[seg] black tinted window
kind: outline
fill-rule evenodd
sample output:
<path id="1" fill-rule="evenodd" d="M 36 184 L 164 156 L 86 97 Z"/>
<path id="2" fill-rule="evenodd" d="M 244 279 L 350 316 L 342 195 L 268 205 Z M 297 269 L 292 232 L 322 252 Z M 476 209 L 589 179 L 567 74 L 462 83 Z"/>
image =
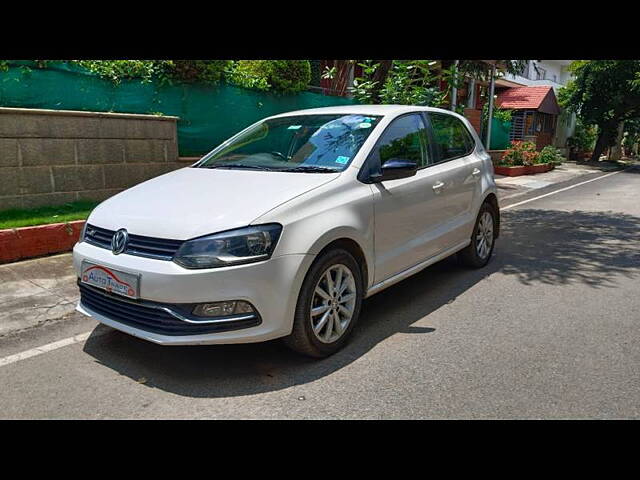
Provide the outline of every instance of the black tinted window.
<path id="1" fill-rule="evenodd" d="M 372 172 L 378 171 L 381 166 L 387 161 L 391 159 L 399 159 L 413 161 L 420 167 L 426 165 L 428 160 L 427 149 L 427 137 L 426 126 L 420 114 L 412 114 L 403 116 L 393 121 L 386 129 L 382 135 L 372 153 L 371 164 Z"/>
<path id="2" fill-rule="evenodd" d="M 462 122 L 453 116 L 444 114 L 430 113 L 430 117 L 434 139 L 439 155 L 439 160 L 445 160 L 470 154 L 474 147 L 474 143 L 470 134 Z"/>

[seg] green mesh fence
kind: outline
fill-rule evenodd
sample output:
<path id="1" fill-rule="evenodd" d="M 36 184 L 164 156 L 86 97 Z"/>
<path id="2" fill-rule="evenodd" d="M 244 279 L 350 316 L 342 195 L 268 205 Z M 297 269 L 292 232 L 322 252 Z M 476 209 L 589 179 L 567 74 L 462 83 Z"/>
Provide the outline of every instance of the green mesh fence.
<path id="1" fill-rule="evenodd" d="M 33 61 L 11 61 L 8 71 L 0 72 L 0 106 L 13 107 L 129 113 L 159 114 L 178 116 L 178 135 L 180 156 L 197 156 L 205 153 L 246 126 L 266 116 L 293 110 L 358 103 L 352 99 L 328 96 L 307 92 L 291 95 L 284 95 L 247 90 L 223 84 L 214 86 L 201 84 L 159 85 L 155 82 L 123 81 L 117 85 L 72 64 L 62 63 L 51 64 L 43 69 L 36 68 Z"/>

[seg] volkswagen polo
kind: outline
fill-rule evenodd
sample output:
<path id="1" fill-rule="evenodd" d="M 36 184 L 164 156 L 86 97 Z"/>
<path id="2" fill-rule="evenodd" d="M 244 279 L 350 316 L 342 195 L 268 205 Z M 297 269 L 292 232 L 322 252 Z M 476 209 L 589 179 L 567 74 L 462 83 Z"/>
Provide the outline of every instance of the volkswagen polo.
<path id="1" fill-rule="evenodd" d="M 357 322 L 364 299 L 453 254 L 470 267 L 481 268 L 490 260 L 499 229 L 499 211 L 491 160 L 470 123 L 464 117 L 445 110 L 424 107 L 383 105 L 330 107 L 285 113 L 261 120 L 230 138 L 192 165 L 143 182 L 104 201 L 90 215 L 72 254 L 81 296 L 77 310 L 111 327 L 162 345 L 220 344 L 264 341 L 281 338 L 297 352 L 316 357 L 330 356 L 344 345 Z"/>

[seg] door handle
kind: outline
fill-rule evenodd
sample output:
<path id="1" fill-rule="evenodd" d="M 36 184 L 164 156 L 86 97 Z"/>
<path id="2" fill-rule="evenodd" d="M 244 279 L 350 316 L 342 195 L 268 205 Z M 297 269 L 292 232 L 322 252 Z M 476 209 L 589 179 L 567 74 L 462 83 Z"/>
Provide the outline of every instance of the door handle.
<path id="1" fill-rule="evenodd" d="M 432 188 L 436 193 L 439 192 L 442 187 L 444 187 L 445 184 L 443 182 L 439 181 L 433 185 Z"/>
<path id="2" fill-rule="evenodd" d="M 478 176 L 481 172 L 480 169 L 476 168 L 474 168 L 472 172 L 473 177 L 474 176 Z"/>

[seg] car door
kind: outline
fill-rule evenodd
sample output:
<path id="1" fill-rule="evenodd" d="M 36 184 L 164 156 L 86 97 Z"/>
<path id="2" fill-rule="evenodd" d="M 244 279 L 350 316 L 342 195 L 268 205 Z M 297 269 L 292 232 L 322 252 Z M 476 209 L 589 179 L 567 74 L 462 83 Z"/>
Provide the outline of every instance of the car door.
<path id="1" fill-rule="evenodd" d="M 388 180 L 372 184 L 374 195 L 375 234 L 374 239 L 375 263 L 375 283 L 378 283 L 418 263 L 432 255 L 435 251 L 430 241 L 433 236 L 433 226 L 444 222 L 443 213 L 432 206 L 438 195 L 433 188 L 434 180 L 429 166 L 433 161 L 433 155 L 429 143 L 429 134 L 427 128 L 427 118 L 421 113 L 417 112 L 400 116 L 389 124 L 372 150 L 363 168 L 374 174 L 379 172 L 382 164 L 392 158 L 414 161 L 418 164 L 418 170 L 414 176 L 400 179 Z"/>
<path id="2" fill-rule="evenodd" d="M 475 141 L 462 121 L 453 115 L 436 112 L 428 112 L 429 122 L 435 162 L 428 167 L 432 187 L 436 194 L 431 206 L 441 213 L 439 225 L 433 225 L 433 251 L 442 252 L 457 246 L 469 238 L 469 224 L 475 222 L 475 216 L 473 211 L 474 199 L 478 191 L 481 174 L 482 160 L 473 153 L 475 149 Z"/>

